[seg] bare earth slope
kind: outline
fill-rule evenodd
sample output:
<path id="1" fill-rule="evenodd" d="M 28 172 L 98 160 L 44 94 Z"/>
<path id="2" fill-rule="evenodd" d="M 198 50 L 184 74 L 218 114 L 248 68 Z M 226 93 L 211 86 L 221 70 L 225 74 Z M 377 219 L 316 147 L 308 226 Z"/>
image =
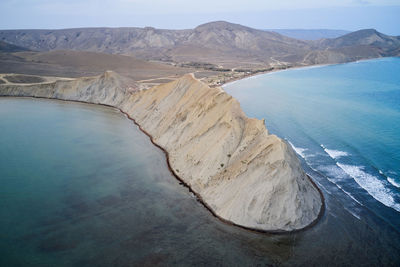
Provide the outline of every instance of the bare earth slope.
<path id="1" fill-rule="evenodd" d="M 317 40 L 325 38 L 336 38 L 344 35 L 350 33 L 350 31 L 345 30 L 323 29 L 266 29 L 266 31 L 269 31 L 276 32 L 282 35 L 293 38 L 303 40 Z"/>
<path id="2" fill-rule="evenodd" d="M 27 51 L 30 49 L 28 49 L 14 45 L 8 43 L 3 41 L 0 41 L 0 53 L 9 53 L 14 52 Z"/>
<path id="3" fill-rule="evenodd" d="M 55 50 L 44 52 L 34 52 L 30 51 L 10 53 L 0 53 L 0 73 L 16 73 L 34 75 L 64 77 L 80 77 L 100 75 L 107 70 L 111 70 L 141 83 L 142 86 L 147 88 L 162 83 L 174 80 L 187 73 L 196 72 L 196 77 L 201 78 L 210 75 L 214 75 L 218 72 L 191 68 L 184 68 L 170 65 L 144 61 L 130 56 L 118 55 L 95 52 L 64 50 Z"/>
<path id="4" fill-rule="evenodd" d="M 271 61 L 270 56 L 305 55 L 309 47 L 307 43 L 272 32 L 267 32 L 227 22 L 220 21 L 204 24 L 189 30 L 169 30 L 157 29 L 149 27 L 143 28 L 86 28 L 55 30 L 8 30 L 0 31 L 0 40 L 32 49 L 38 51 L 63 50 L 76 50 L 130 55 L 144 59 L 181 62 L 199 61 L 232 66 L 242 65 L 248 62 L 267 63 Z"/>
<path id="5" fill-rule="evenodd" d="M 15 85 L 6 84 L 0 85 L 0 96 L 30 96 L 71 100 L 114 106 L 130 116 L 148 133 L 152 136 L 153 141 L 167 152 L 170 166 L 177 176 L 194 191 L 207 207 L 216 215 L 225 220 L 244 227 L 266 231 L 290 231 L 303 228 L 315 221 L 322 210 L 323 205 L 320 193 L 303 171 L 297 158 L 291 147 L 278 137 L 268 134 L 263 121 L 247 118 L 241 109 L 239 103 L 220 88 L 211 88 L 199 81 L 189 74 L 175 81 L 146 90 L 136 90 L 112 71 L 97 77 L 59 81 L 33 85 Z"/>
<path id="6" fill-rule="evenodd" d="M 52 30 L 0 30 L 0 40 L 36 51 L 67 50 L 87 51 L 128 55 L 147 60 L 154 60 L 181 63 L 199 62 L 219 65 L 225 68 L 261 68 L 279 66 L 298 66 L 323 63 L 336 63 L 368 58 L 399 55 L 400 47 L 400 41 L 399 37 L 386 36 L 374 30 L 361 30 L 333 39 L 326 39 L 315 41 L 298 40 L 281 35 L 277 33 L 254 29 L 237 24 L 221 21 L 205 23 L 193 29 L 183 30 L 169 30 L 150 28 L 87 28 Z"/>
<path id="7" fill-rule="evenodd" d="M 315 46 L 315 50 L 311 52 L 303 59 L 306 64 L 315 64 L 340 63 L 364 59 L 384 57 L 389 56 L 400 56 L 400 37 L 390 36 L 381 33 L 373 29 L 366 29 L 353 32 L 334 39 L 322 39 L 314 42 Z"/>

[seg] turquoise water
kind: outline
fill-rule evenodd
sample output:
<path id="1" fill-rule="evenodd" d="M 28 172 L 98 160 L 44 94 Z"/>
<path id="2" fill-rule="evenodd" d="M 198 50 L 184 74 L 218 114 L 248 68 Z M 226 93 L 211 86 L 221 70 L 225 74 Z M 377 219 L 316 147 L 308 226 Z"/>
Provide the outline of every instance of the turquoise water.
<path id="1" fill-rule="evenodd" d="M 197 266 L 251 266 L 280 265 L 325 266 L 329 264 L 364 266 L 398 265 L 400 261 L 400 233 L 386 219 L 390 213 L 381 218 L 364 206 L 351 205 L 354 201 L 334 184 L 318 173 L 312 173 L 326 197 L 326 212 L 318 223 L 308 230 L 294 234 L 274 235 L 252 232 L 226 224 L 214 217 L 198 202 L 194 196 L 171 175 L 167 167 L 165 156 L 132 122 L 115 109 L 100 106 L 66 102 L 24 98 L 0 98 L 0 266 L 168 266 L 172 265 Z M 313 170 L 304 165 L 308 173 Z"/>
<path id="2" fill-rule="evenodd" d="M 288 140 L 309 168 L 311 175 L 317 173 L 323 176 L 351 198 L 351 204 L 345 204 L 355 217 L 360 217 L 361 206 L 365 206 L 399 229 L 400 195 L 400 58 L 385 58 L 344 64 L 290 70 L 262 75 L 230 84 L 225 87 L 226 91 L 238 99 L 246 113 L 252 117 L 265 118 L 267 127 L 270 131 Z"/>

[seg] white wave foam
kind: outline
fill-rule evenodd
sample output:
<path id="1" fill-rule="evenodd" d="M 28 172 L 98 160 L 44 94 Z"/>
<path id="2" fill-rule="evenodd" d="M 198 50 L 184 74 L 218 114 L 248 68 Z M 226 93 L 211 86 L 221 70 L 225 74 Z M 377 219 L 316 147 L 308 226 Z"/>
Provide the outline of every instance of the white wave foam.
<path id="1" fill-rule="evenodd" d="M 393 178 L 389 177 L 387 177 L 387 180 L 394 186 L 398 188 L 400 188 L 400 183 L 396 182 Z"/>
<path id="2" fill-rule="evenodd" d="M 362 169 L 365 167 L 360 166 L 356 166 L 337 163 L 337 165 L 341 168 L 355 180 L 357 184 L 367 191 L 370 195 L 378 201 L 385 205 L 394 209 L 400 212 L 400 204 L 395 202 L 391 193 L 389 189 L 385 187 L 385 185 L 376 177 L 367 173 Z"/>
<path id="3" fill-rule="evenodd" d="M 345 172 L 341 168 L 336 165 L 331 165 L 327 166 L 319 166 L 319 170 L 328 174 L 326 177 L 328 180 L 334 184 L 342 191 L 357 203 L 362 206 L 365 206 L 360 202 L 348 192 L 342 188 L 343 187 L 338 184 L 339 181 L 343 181 L 344 175 L 345 177 Z"/>
<path id="4" fill-rule="evenodd" d="M 322 144 L 321 145 L 321 146 L 324 150 L 331 158 L 336 159 L 340 158 L 341 157 L 348 156 L 349 154 L 347 152 L 338 150 L 328 149 Z"/>
<path id="5" fill-rule="evenodd" d="M 400 183 L 396 182 L 395 179 L 386 175 L 380 170 L 379 169 L 379 173 L 383 176 L 386 177 L 386 178 L 388 181 L 389 182 L 394 186 L 398 188 L 400 188 Z M 388 171 L 390 172 L 388 173 L 395 174 L 394 172 L 390 171 Z"/>
<path id="6" fill-rule="evenodd" d="M 341 169 L 336 165 L 319 165 L 317 168 L 319 171 L 325 173 L 328 178 L 329 179 L 333 181 L 338 181 L 344 179 L 346 176 L 342 169 Z"/>
<path id="7" fill-rule="evenodd" d="M 352 215 L 359 220 L 361 220 L 360 216 L 354 213 L 354 212 L 347 208 L 344 209 L 346 210 Z"/>
<path id="8" fill-rule="evenodd" d="M 309 149 L 305 148 L 296 147 L 289 141 L 287 142 L 290 144 L 297 154 L 301 156 L 302 158 L 306 159 L 306 156 L 304 152 L 308 150 Z"/>
<path id="9" fill-rule="evenodd" d="M 339 185 L 335 183 L 336 186 L 340 189 L 347 195 L 351 198 L 356 202 L 362 206 L 365 206 L 360 202 L 348 192 L 345 190 Z"/>

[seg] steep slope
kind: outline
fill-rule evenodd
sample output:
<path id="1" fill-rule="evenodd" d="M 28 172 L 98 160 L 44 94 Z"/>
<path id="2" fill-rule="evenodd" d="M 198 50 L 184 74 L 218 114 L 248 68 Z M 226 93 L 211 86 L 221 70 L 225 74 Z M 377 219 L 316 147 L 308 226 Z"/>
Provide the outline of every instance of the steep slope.
<path id="1" fill-rule="evenodd" d="M 346 35 L 333 39 L 329 39 L 321 40 L 320 44 L 324 47 L 336 48 L 352 46 L 371 46 L 383 48 L 388 49 L 398 48 L 400 44 L 400 38 L 386 35 L 379 32 L 374 29 L 364 29 L 366 30 L 361 30 L 346 34 Z"/>
<path id="2" fill-rule="evenodd" d="M 91 28 L 56 30 L 6 30 L 0 31 L 0 39 L 38 51 L 61 50 L 77 50 L 132 55 L 144 59 L 150 59 L 179 62 L 196 61 L 223 64 L 252 61 L 260 63 L 267 63 L 271 61 L 271 56 L 304 55 L 309 46 L 306 42 L 293 39 L 275 33 L 252 29 L 241 25 L 220 21 L 201 25 L 194 29 L 188 30 L 162 30 L 149 27 L 143 28 Z"/>
<path id="3" fill-rule="evenodd" d="M 309 47 L 307 43 L 280 35 L 276 33 L 263 31 L 254 29 L 240 25 L 220 21 L 204 24 L 199 26 L 194 29 L 184 42 L 180 43 L 170 50 L 169 53 L 174 60 L 179 61 L 185 61 L 196 60 L 193 56 L 182 53 L 184 48 L 187 50 L 203 52 L 203 60 L 210 62 L 215 62 L 212 57 L 220 57 L 219 62 L 242 61 L 251 59 L 255 62 L 270 63 L 273 56 L 304 55 Z"/>
<path id="4" fill-rule="evenodd" d="M 215 64 L 230 68 L 264 68 L 268 66 L 281 66 L 306 65 L 318 63 L 332 63 L 350 61 L 363 58 L 371 58 L 381 56 L 397 56 L 400 48 L 399 38 L 384 35 L 374 30 L 363 30 L 355 32 L 333 39 L 326 39 L 315 41 L 307 41 L 290 38 L 277 33 L 254 29 L 237 24 L 221 21 L 217 21 L 201 25 L 193 29 L 183 30 L 166 30 L 149 27 L 141 28 L 86 28 L 55 30 L 6 30 L 0 31 L 0 40 L 16 45 L 39 51 L 62 50 L 75 50 L 128 55 L 147 60 L 155 60 L 182 63 L 195 62 Z"/>
<path id="5" fill-rule="evenodd" d="M 143 28 L 133 28 L 82 28 L 54 30 L 6 30 L 0 31 L 0 39 L 13 44 L 21 44 L 21 46 L 28 47 L 33 50 L 41 51 L 60 50 L 74 50 L 111 53 L 128 54 L 136 49 L 147 48 L 155 48 L 172 46 L 179 40 L 181 35 L 186 31 L 174 30 L 160 30 L 149 27 Z"/>
<path id="6" fill-rule="evenodd" d="M 29 49 L 22 47 L 7 43 L 8 42 L 0 41 L 0 53 L 21 52 L 19 51 L 29 51 Z"/>
<path id="7" fill-rule="evenodd" d="M 331 38 L 337 38 L 346 34 L 350 33 L 350 31 L 344 30 L 322 29 L 268 29 L 265 31 L 269 31 L 276 32 L 282 35 L 292 38 L 303 40 L 315 40 Z"/>
<path id="8" fill-rule="evenodd" d="M 389 56 L 400 56 L 400 38 L 392 36 L 385 35 L 373 29 L 367 29 L 350 33 L 334 39 L 325 39 L 314 42 L 316 51 L 311 52 L 305 57 L 304 62 L 310 64 L 333 63 L 337 63 L 353 61 L 362 59 L 375 58 Z"/>
<path id="9" fill-rule="evenodd" d="M 291 147 L 279 138 L 269 134 L 265 128 L 263 121 L 247 118 L 241 109 L 239 103 L 220 88 L 211 88 L 202 83 L 189 74 L 173 82 L 155 87 L 151 89 L 137 91 L 113 72 L 107 72 L 101 76 L 33 85 L 0 85 L 0 95 L 15 96 L 31 96 L 81 101 L 114 106 L 127 114 L 137 122 L 143 130 L 152 136 L 153 142 L 163 148 L 168 154 L 169 163 L 174 173 L 197 194 L 200 200 L 217 216 L 227 221 L 245 227 L 265 231 L 290 231 L 303 228 L 315 222 L 322 210 L 323 204 L 319 191 L 303 171 L 297 158 Z"/>

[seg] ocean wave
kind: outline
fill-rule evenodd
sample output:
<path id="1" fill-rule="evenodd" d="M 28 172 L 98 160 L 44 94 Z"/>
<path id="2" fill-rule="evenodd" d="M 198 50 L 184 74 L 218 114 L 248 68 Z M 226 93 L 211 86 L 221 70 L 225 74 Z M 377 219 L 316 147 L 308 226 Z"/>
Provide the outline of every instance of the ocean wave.
<path id="1" fill-rule="evenodd" d="M 339 185 L 335 183 L 338 188 L 339 188 L 347 195 L 352 199 L 360 205 L 363 206 L 365 206 L 360 202 L 348 192 L 345 190 Z"/>
<path id="2" fill-rule="evenodd" d="M 358 215 L 354 213 L 354 212 L 347 208 L 343 208 L 346 210 L 352 215 L 359 220 L 361 220 L 361 217 Z"/>
<path id="3" fill-rule="evenodd" d="M 387 176 L 387 180 L 394 186 L 398 188 L 400 188 L 400 183 L 399 183 L 394 180 L 394 178 L 388 177 Z"/>
<path id="4" fill-rule="evenodd" d="M 356 166 L 337 163 L 338 166 L 342 169 L 356 181 L 358 185 L 364 189 L 374 198 L 378 201 L 385 205 L 394 209 L 400 212 L 400 204 L 395 202 L 390 190 L 385 187 L 384 183 L 374 176 L 365 172 L 363 166 Z"/>
<path id="5" fill-rule="evenodd" d="M 341 158 L 339 157 L 349 156 L 349 154 L 347 152 L 338 150 L 328 149 L 322 144 L 321 145 L 321 146 L 324 150 L 331 158 L 336 159 Z"/>
<path id="6" fill-rule="evenodd" d="M 380 170 L 379 169 L 379 173 L 387 179 L 389 183 L 390 183 L 394 186 L 398 188 L 400 188 L 400 183 L 396 182 L 397 181 L 393 178 L 386 175 Z M 392 172 L 390 173 L 394 174 L 396 173 Z"/>
<path id="7" fill-rule="evenodd" d="M 306 159 L 306 156 L 304 152 L 308 150 L 309 149 L 305 148 L 295 147 L 291 142 L 287 140 L 289 144 L 290 144 L 297 154 L 301 156 L 302 158 Z"/>
<path id="8" fill-rule="evenodd" d="M 344 177 L 345 179 L 346 174 L 343 169 L 342 169 L 336 165 L 330 165 L 328 166 L 320 166 L 319 165 L 318 170 L 328 174 L 327 175 L 326 178 L 331 182 L 334 184 L 342 191 L 357 203 L 362 206 L 364 206 L 361 202 L 356 199 L 353 195 L 344 189 L 343 189 L 341 185 L 338 184 L 338 182 L 343 181 Z"/>

